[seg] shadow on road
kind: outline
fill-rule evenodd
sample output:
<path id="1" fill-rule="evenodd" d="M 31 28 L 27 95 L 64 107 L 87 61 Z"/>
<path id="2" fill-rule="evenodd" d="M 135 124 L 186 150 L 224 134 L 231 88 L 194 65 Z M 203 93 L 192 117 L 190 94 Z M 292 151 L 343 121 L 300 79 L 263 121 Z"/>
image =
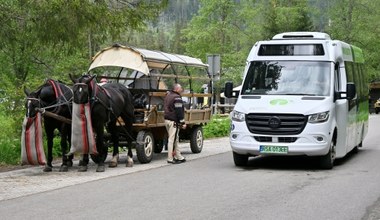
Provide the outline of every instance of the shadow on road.
<path id="1" fill-rule="evenodd" d="M 250 157 L 247 166 L 242 168 L 245 170 L 266 169 L 277 170 L 300 170 L 315 171 L 324 170 L 320 168 L 319 159 L 318 157 L 296 156 L 277 156 L 267 155 L 269 156 L 264 156 Z M 344 158 L 336 159 L 334 165 L 336 167 L 343 166 L 348 163 L 358 155 L 367 153 L 365 149 L 360 149 L 359 152 L 351 152 L 347 154 Z"/>

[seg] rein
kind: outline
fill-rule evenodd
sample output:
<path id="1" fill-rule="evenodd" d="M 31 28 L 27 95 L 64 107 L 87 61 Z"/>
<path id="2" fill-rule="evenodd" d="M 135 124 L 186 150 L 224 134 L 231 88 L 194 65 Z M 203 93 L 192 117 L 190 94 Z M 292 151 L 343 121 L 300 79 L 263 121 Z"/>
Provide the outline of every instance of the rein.
<path id="1" fill-rule="evenodd" d="M 112 101 L 108 102 L 110 103 L 109 106 L 102 100 L 99 98 L 97 94 L 98 94 L 100 90 L 103 94 L 105 94 L 108 99 L 111 99 L 111 96 L 108 91 L 104 88 L 98 85 L 93 81 L 90 81 L 92 82 L 88 85 L 84 83 L 75 83 L 75 85 L 86 85 L 91 87 L 92 93 L 91 91 L 91 96 L 89 96 L 89 98 L 91 109 L 92 111 L 93 105 L 91 105 L 97 102 L 107 109 L 108 120 L 107 123 L 109 123 L 111 119 L 110 118 L 111 113 L 116 119 L 116 120 L 121 126 L 122 124 L 121 122 L 115 114 L 112 107 Z M 126 136 L 127 134 L 131 140 L 135 140 L 135 139 L 123 126 L 120 127 L 125 131 Z"/>
<path id="2" fill-rule="evenodd" d="M 73 97 L 73 93 L 70 87 L 67 86 L 63 84 L 59 84 L 59 83 L 51 79 L 49 79 L 45 82 L 51 85 L 55 94 L 56 99 L 57 100 L 53 102 L 56 104 L 49 104 L 45 102 L 39 98 L 27 97 L 26 100 L 31 101 L 37 101 L 39 106 L 35 108 L 35 109 L 43 114 L 45 113 L 47 109 L 51 109 L 53 108 L 55 109 L 49 112 L 51 112 L 57 114 L 62 110 L 61 106 L 66 105 L 67 105 L 70 115 L 72 114 L 70 106 L 71 103 L 73 98 L 70 98 L 69 101 L 66 97 L 67 92 L 63 93 L 60 87 L 60 85 L 61 85 L 67 88 L 67 91 L 71 93 Z M 37 90 L 41 91 L 44 85 L 43 85 Z M 40 106 L 45 106 L 43 107 Z"/>
<path id="3" fill-rule="evenodd" d="M 72 114 L 71 110 L 70 105 L 72 98 L 69 100 L 66 99 L 65 95 L 62 91 L 59 83 L 51 79 L 47 80 L 47 81 L 53 88 L 56 97 L 57 103 L 53 105 L 48 105 L 45 109 L 53 108 L 57 108 L 51 112 L 58 113 L 61 111 L 61 106 L 63 105 L 67 105 L 70 115 Z M 70 91 L 73 98 L 73 91 L 67 86 L 63 84 L 60 84 L 66 87 L 68 91 Z M 60 102 L 63 98 L 64 102 Z"/>

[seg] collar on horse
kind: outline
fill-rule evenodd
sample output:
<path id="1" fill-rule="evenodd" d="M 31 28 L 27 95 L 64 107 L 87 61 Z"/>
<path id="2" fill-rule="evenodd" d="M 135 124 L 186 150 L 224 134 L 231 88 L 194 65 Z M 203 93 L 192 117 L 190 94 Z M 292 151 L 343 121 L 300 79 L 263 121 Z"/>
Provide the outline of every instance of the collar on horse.
<path id="1" fill-rule="evenodd" d="M 112 101 L 110 101 L 108 106 L 103 100 L 98 97 L 99 92 L 105 94 L 109 101 L 110 100 L 111 100 L 111 96 L 109 92 L 104 88 L 96 84 L 97 83 L 93 80 L 90 81 L 89 85 L 91 88 L 92 93 L 90 99 L 90 103 L 91 109 L 93 108 L 94 104 L 98 102 L 102 105 L 107 109 L 108 123 L 110 120 L 110 113 L 114 114 L 114 112 L 112 106 Z"/>
<path id="2" fill-rule="evenodd" d="M 44 109 L 54 107 L 56 108 L 51 112 L 55 113 L 59 113 L 61 111 L 62 107 L 62 105 L 67 105 L 71 115 L 71 110 L 70 105 L 69 105 L 71 100 L 67 100 L 64 93 L 62 91 L 59 82 L 56 81 L 52 79 L 47 79 L 47 81 L 46 82 L 52 86 L 57 102 L 55 105 L 48 106 Z M 70 91 L 72 90 L 70 89 L 69 89 Z M 62 101 L 63 99 L 63 103 Z"/>

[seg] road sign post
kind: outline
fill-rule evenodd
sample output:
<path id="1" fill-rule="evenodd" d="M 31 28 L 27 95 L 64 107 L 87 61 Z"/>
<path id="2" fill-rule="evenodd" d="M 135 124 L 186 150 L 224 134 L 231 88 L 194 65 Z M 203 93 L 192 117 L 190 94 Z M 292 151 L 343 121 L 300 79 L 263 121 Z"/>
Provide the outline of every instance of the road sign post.
<path id="1" fill-rule="evenodd" d="M 221 69 L 220 64 L 220 55 L 218 54 L 213 54 L 211 55 L 207 55 L 207 60 L 208 66 L 209 64 L 208 70 L 212 78 L 212 83 L 211 87 L 212 93 L 213 94 L 211 100 L 212 105 L 213 109 L 213 114 L 216 114 L 217 110 L 217 105 L 218 99 L 216 96 L 214 97 L 215 92 L 214 89 L 214 82 L 220 79 L 220 73 Z"/>

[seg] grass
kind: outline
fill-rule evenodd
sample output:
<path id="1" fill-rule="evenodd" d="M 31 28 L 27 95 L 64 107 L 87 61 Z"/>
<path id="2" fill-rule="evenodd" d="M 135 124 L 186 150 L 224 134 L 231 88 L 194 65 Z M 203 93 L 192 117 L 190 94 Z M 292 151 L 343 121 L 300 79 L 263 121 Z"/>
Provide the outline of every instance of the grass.
<path id="1" fill-rule="evenodd" d="M 207 140 L 207 138 L 222 137 L 228 136 L 230 132 L 230 121 L 229 117 L 223 116 L 213 116 L 212 120 L 205 126 L 203 128 L 204 136 Z"/>

